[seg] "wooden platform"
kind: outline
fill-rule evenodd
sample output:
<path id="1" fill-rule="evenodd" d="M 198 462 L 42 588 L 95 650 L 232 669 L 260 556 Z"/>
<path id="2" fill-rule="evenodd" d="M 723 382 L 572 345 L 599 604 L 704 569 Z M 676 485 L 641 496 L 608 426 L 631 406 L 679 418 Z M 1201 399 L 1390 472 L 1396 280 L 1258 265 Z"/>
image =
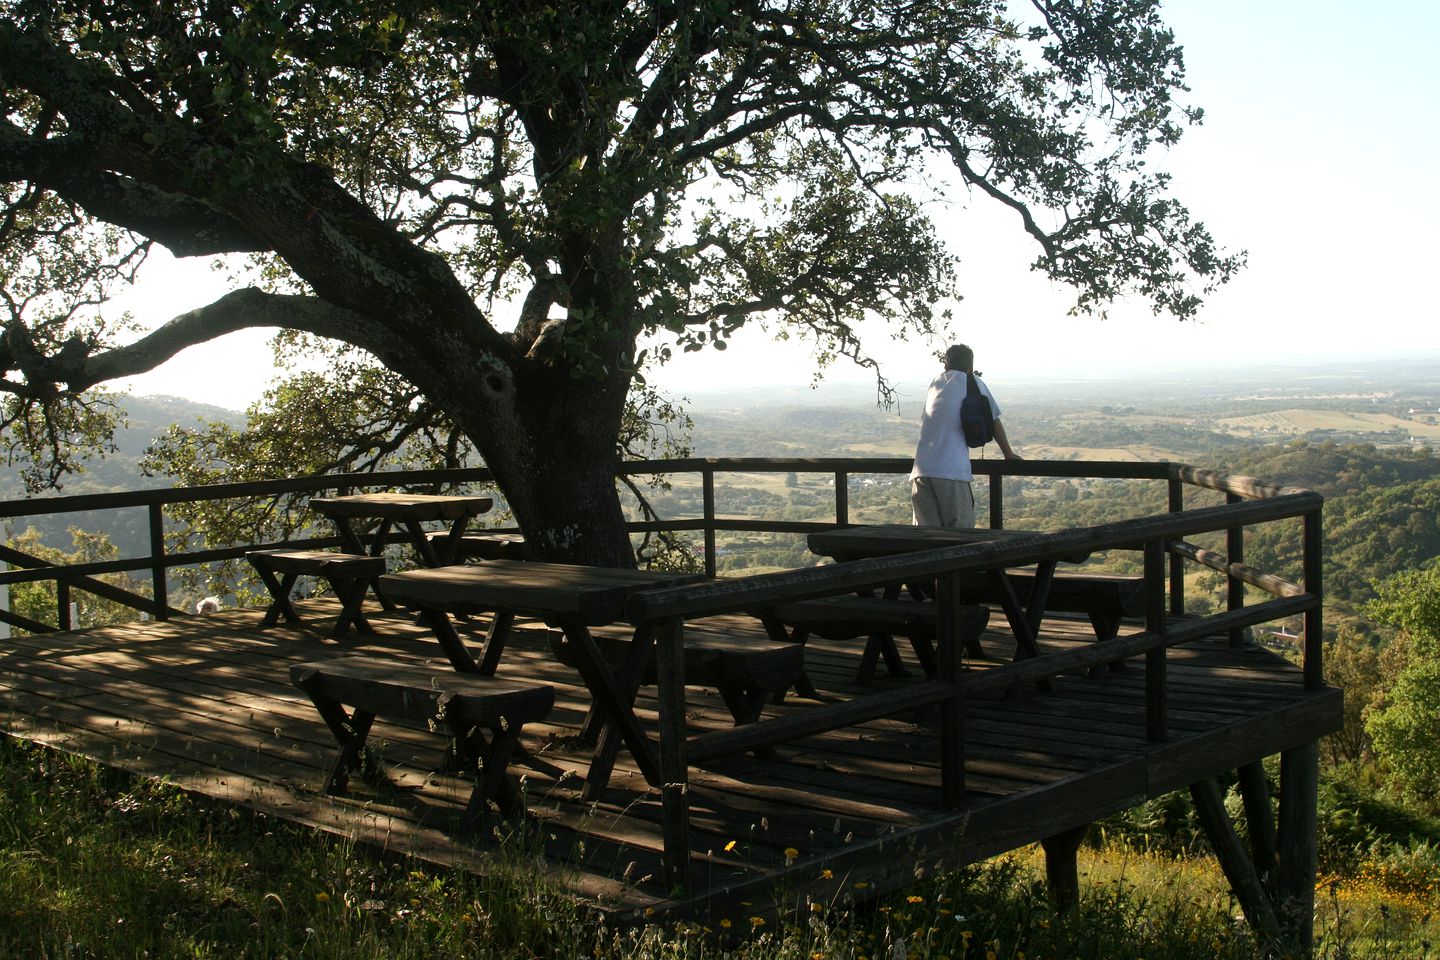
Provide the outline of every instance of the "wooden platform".
<path id="1" fill-rule="evenodd" d="M 843 902 L 903 887 L 916 878 L 1033 842 L 1215 774 L 1318 739 L 1341 726 L 1340 691 L 1304 692 L 1298 669 L 1260 647 L 1230 651 L 1222 639 L 1174 649 L 1169 653 L 1169 740 L 1144 739 L 1143 672 L 1137 663 L 1118 673 L 1060 678 L 1050 688 L 970 701 L 965 719 L 967 802 L 954 810 L 941 807 L 933 722 L 925 716 L 901 716 L 781 746 L 778 759 L 732 758 L 693 772 L 689 799 L 695 890 L 672 892 L 660 888 L 659 802 L 622 751 L 610 788 L 596 805 L 578 801 L 590 750 L 573 736 L 589 705 L 586 689 L 548 652 L 543 626 L 530 625 L 513 641 L 499 675 L 550 682 L 558 695 L 550 720 L 525 729 L 526 758 L 512 764 L 524 777 L 531 817 L 524 835 L 504 842 L 538 852 L 553 881 L 604 910 L 629 918 L 681 913 L 741 919 L 804 901 Z M 441 771 L 443 739 L 421 727 L 376 723 L 391 781 L 377 787 L 354 781 L 351 796 L 335 800 L 320 793 L 335 745 L 307 699 L 288 684 L 289 665 L 349 653 L 444 663 L 435 640 L 403 613 L 370 613 L 378 635 L 336 641 L 327 635 L 338 606 L 314 601 L 302 607 L 305 625 L 260 629 L 261 609 L 0 641 L 0 722 L 6 732 L 146 775 L 166 778 L 187 790 L 365 841 L 404 855 L 481 872 L 494 863 L 498 838 L 466 839 L 457 826 L 470 784 Z M 864 695 L 853 682 L 864 641 L 812 641 L 807 650 L 809 672 L 823 699 Z M 731 718 L 714 690 L 689 689 L 692 731 L 724 728 Z M 1049 619 L 1041 639 L 1047 651 L 1094 642 L 1088 622 Z M 727 616 L 686 628 L 764 634 L 753 619 Z M 1007 633 L 993 629 L 983 636 L 987 657 L 1002 663 L 1014 647 Z M 640 718 L 653 724 L 653 690 L 641 690 Z M 793 697 L 766 712 L 803 711 L 811 701 Z M 915 666 L 912 678 L 882 678 L 874 689 L 921 679 Z M 483 637 L 484 620 L 468 624 Z"/>

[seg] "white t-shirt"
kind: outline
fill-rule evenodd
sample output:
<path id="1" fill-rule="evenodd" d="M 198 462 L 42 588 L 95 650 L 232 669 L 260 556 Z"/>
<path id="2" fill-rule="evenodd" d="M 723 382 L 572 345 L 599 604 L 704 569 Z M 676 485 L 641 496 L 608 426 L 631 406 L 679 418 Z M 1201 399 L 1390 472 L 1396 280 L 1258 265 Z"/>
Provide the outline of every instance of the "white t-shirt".
<path id="1" fill-rule="evenodd" d="M 960 408 L 967 391 L 967 378 L 963 371 L 945 370 L 932 382 L 928 390 L 925 409 L 922 415 L 919 437 L 910 478 L 927 477 L 969 481 L 973 478 L 970 458 L 960 421 Z M 982 379 L 976 377 L 981 393 L 990 400 L 993 418 L 1000 419 L 1000 408 Z"/>

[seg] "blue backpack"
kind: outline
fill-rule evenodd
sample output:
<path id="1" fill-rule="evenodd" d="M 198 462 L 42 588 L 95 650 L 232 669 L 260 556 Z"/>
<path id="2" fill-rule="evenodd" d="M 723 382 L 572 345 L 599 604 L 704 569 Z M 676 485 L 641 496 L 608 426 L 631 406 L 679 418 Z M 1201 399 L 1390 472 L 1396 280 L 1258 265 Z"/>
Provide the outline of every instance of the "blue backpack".
<path id="1" fill-rule="evenodd" d="M 992 441 L 994 436 L 994 418 L 988 398 L 983 394 L 973 373 L 967 373 L 967 390 L 960 407 L 960 416 L 961 426 L 968 446 L 974 448 L 982 447 Z"/>

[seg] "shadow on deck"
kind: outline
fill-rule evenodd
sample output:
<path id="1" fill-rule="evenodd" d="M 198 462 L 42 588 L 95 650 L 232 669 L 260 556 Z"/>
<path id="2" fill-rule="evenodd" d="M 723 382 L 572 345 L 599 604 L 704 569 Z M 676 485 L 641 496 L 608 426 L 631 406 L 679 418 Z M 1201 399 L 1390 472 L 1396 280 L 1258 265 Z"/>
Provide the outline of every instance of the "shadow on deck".
<path id="1" fill-rule="evenodd" d="M 590 749 L 575 737 L 590 700 L 577 675 L 550 656 L 543 629 L 520 627 L 499 674 L 554 684 L 557 703 L 547 722 L 525 727 L 526 758 L 511 767 L 525 779 L 532 830 L 526 842 L 543 846 L 552 881 L 584 900 L 619 916 L 700 914 L 737 918 L 801 902 L 840 903 L 898 889 L 925 875 L 1048 838 L 1153 797 L 1317 739 L 1341 726 L 1339 690 L 1305 691 L 1298 668 L 1264 648 L 1229 649 L 1223 637 L 1169 650 L 1169 739 L 1157 743 L 1145 737 L 1144 675 L 1135 663 L 1121 671 L 1058 677 L 1047 691 L 1032 688 L 966 701 L 966 796 L 961 807 L 942 807 L 934 719 L 914 712 L 782 745 L 776 758 L 733 757 L 692 770 L 689 789 L 692 892 L 676 900 L 662 888 L 660 800 L 622 750 L 609 790 L 593 805 L 579 800 Z M 403 614 L 375 614 L 376 635 L 338 643 L 326 636 L 336 606 L 319 600 L 303 607 L 306 625 L 261 630 L 259 609 L 0 641 L 0 722 L 7 733 L 148 776 L 163 777 L 188 790 L 443 865 L 483 872 L 498 846 L 496 837 L 465 838 L 458 826 L 470 784 L 442 771 L 444 740 L 422 727 L 376 722 L 389 782 L 376 786 L 354 780 L 349 796 L 334 799 L 319 792 L 336 747 L 311 705 L 287 680 L 290 665 L 346 653 L 444 662 L 431 635 Z M 806 664 L 822 699 L 863 695 L 853 682 L 863 641 L 810 641 Z M 729 727 L 729 714 L 715 691 L 691 688 L 689 725 L 694 732 Z M 1041 641 L 1048 652 L 1094 642 L 1088 623 L 1050 618 Z M 994 628 L 983 636 L 988 661 L 967 661 L 970 670 L 1010 660 L 1014 640 Z M 687 628 L 764 634 L 758 623 L 739 616 L 687 623 Z M 656 723 L 652 688 L 645 688 L 637 708 L 642 722 Z M 793 696 L 766 715 L 805 710 L 811 701 Z M 875 689 L 914 681 L 883 676 Z"/>

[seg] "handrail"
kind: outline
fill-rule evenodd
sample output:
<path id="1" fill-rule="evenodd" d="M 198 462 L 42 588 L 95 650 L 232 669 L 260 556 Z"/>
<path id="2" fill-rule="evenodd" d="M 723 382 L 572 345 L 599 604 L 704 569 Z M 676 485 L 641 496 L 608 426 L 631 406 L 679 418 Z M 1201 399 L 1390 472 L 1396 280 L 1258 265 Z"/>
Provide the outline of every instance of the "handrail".
<path id="1" fill-rule="evenodd" d="M 51 567 L 25 555 L 1 556 L 22 568 L 0 571 L 0 585 L 46 581 L 94 592 L 99 574 L 149 571 L 155 596 L 150 598 L 111 587 L 106 594 L 161 619 L 177 612 L 165 598 L 167 572 L 175 567 L 239 558 L 255 546 L 295 548 L 333 546 L 335 538 L 313 537 L 265 544 L 222 546 L 186 552 L 167 552 L 164 542 L 164 509 L 175 504 L 339 490 L 493 483 L 493 474 L 485 467 L 337 474 L 185 487 L 165 487 L 110 493 L 47 497 L 0 502 L 0 519 L 112 509 L 145 508 L 150 511 L 151 550 L 145 555 L 110 561 Z M 698 474 L 704 495 L 701 516 L 631 521 L 631 533 L 695 531 L 703 535 L 706 573 L 717 575 L 716 532 L 804 533 L 849 523 L 848 485 L 853 475 L 908 475 L 912 462 L 907 458 L 706 458 L 625 462 L 618 473 L 628 476 Z M 1171 558 L 1170 591 L 1171 613 L 1184 613 L 1183 562 L 1196 562 L 1226 574 L 1232 586 L 1228 608 L 1242 607 L 1244 583 L 1282 596 L 1317 591 L 1321 574 L 1318 519 L 1306 525 L 1306 584 L 1296 585 L 1242 563 L 1244 525 L 1272 518 L 1236 510 L 1248 503 L 1303 497 L 1292 516 L 1319 514 L 1319 497 L 1285 485 L 1174 462 L 979 460 L 972 465 L 977 476 L 990 478 L 991 524 L 1003 527 L 1005 477 L 1154 480 L 1168 483 L 1170 513 L 1184 513 L 1185 487 L 1220 491 L 1232 502 L 1221 508 L 1225 522 L 1211 529 L 1227 529 L 1227 557 L 1220 557 L 1175 537 L 1165 546 Z M 834 515 L 832 520 L 773 520 L 718 516 L 715 478 L 719 473 L 827 473 L 835 478 Z M 0 611 L 0 619 L 31 630 L 36 622 L 21 623 L 7 611 Z M 1319 612 L 1307 616 L 1307 629 L 1321 622 Z M 57 622 L 69 619 L 57 611 Z"/>
<path id="2" fill-rule="evenodd" d="M 1154 540 L 1166 540 L 1248 524 L 1297 517 L 1319 508 L 1324 499 L 1315 492 L 1300 492 L 1260 501 L 1190 510 L 1062 531 L 932 549 L 811 568 L 651 589 L 634 593 L 627 607 L 627 619 L 636 624 L 676 616 L 682 617 L 701 612 L 719 614 L 746 610 L 780 596 L 794 600 L 830 595 L 888 581 L 916 580 L 942 573 L 966 573 L 1045 560 L 1059 560 L 1074 553 L 1135 546 Z"/>

